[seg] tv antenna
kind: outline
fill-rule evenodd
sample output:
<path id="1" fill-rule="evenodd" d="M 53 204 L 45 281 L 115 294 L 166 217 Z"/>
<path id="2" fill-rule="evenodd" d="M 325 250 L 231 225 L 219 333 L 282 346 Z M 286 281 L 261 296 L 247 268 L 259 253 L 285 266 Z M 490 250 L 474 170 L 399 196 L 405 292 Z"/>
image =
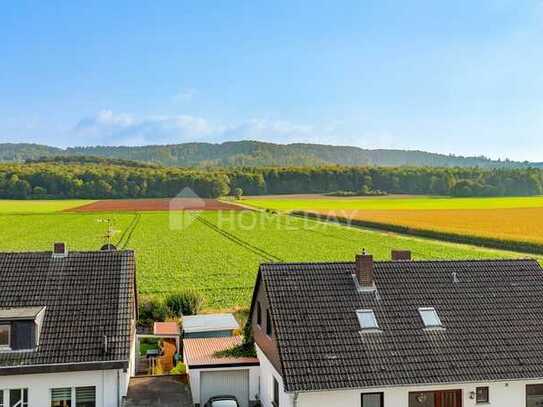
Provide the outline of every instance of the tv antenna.
<path id="1" fill-rule="evenodd" d="M 107 247 L 113 247 L 112 240 L 115 234 L 119 232 L 120 231 L 113 228 L 114 224 L 114 219 L 110 218 L 101 218 L 97 220 L 100 223 L 107 223 L 107 229 L 106 233 L 102 236 L 104 240 L 106 243 Z"/>

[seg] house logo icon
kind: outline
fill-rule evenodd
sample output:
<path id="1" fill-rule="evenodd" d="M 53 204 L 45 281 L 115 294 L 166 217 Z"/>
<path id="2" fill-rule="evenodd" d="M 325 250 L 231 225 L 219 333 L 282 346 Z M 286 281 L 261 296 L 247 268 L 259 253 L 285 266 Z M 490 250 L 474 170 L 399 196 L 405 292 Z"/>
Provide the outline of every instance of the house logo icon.
<path id="1" fill-rule="evenodd" d="M 169 199 L 169 226 L 171 230 L 182 230 L 186 229 L 198 218 L 200 211 L 205 209 L 206 205 L 206 201 L 198 196 L 191 188 L 186 187 L 173 198 Z"/>

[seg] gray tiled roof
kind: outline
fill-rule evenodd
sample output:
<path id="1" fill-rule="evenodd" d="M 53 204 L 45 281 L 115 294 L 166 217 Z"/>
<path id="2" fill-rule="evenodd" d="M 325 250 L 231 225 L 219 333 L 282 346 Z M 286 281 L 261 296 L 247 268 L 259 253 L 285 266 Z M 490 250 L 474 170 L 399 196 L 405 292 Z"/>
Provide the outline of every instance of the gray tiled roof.
<path id="1" fill-rule="evenodd" d="M 38 348 L 34 351 L 12 352 L 0 352 L 0 372 L 6 368 L 67 364 L 122 362 L 128 361 L 132 331 L 131 324 L 135 317 L 135 271 L 134 254 L 130 251 L 98 251 L 94 252 L 70 252 L 66 258 L 52 258 L 51 252 L 17 253 L 0 253 L 0 308 L 17 307 L 46 307 Z M 107 337 L 108 351 L 104 351 L 105 336 Z"/>
<path id="2" fill-rule="evenodd" d="M 354 263 L 276 264 L 263 264 L 258 279 L 262 279 L 271 305 L 286 391 L 301 391 L 398 385 L 539 378 L 543 377 L 543 271 L 535 260 L 513 260 L 509 261 L 427 261 L 375 262 L 375 275 L 377 294 L 357 292 L 353 278 Z M 382 332 L 361 334 L 356 309 L 373 309 Z M 417 310 L 424 306 L 435 307 L 445 328 L 441 330 L 425 330 Z M 457 273 L 458 283 L 453 283 L 452 272 Z"/>

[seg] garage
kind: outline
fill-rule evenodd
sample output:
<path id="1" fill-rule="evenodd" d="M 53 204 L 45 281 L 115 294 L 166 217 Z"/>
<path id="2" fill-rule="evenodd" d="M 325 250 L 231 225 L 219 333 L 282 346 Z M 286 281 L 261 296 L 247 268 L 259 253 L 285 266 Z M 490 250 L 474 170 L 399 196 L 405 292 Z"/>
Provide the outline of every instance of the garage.
<path id="1" fill-rule="evenodd" d="M 240 407 L 248 407 L 249 401 L 249 371 L 245 369 L 243 370 L 203 371 L 200 375 L 200 398 L 203 404 L 212 397 L 218 395 L 234 395 L 240 403 Z"/>
<path id="2" fill-rule="evenodd" d="M 184 339 L 183 344 L 184 361 L 187 367 L 193 403 L 202 407 L 211 397 L 221 395 L 234 395 L 240 403 L 240 407 L 248 407 L 255 404 L 259 397 L 259 372 L 260 366 L 257 357 L 241 357 L 217 356 L 223 352 L 241 344 L 241 339 L 238 335 L 233 337 L 211 338 L 196 338 Z"/>

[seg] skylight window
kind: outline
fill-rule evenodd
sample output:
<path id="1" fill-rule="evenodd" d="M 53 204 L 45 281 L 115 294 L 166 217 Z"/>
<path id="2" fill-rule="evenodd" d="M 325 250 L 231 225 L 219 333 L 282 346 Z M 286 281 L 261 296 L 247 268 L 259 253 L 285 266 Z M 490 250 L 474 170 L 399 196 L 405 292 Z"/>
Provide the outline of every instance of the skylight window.
<path id="1" fill-rule="evenodd" d="M 357 316 L 362 330 L 378 330 L 379 328 L 375 315 L 373 310 L 369 309 L 365 309 L 363 310 L 357 310 Z"/>
<path id="2" fill-rule="evenodd" d="M 426 328 L 437 328 L 442 327 L 441 321 L 436 311 L 433 307 L 426 307 L 422 308 L 417 309 Z"/>

